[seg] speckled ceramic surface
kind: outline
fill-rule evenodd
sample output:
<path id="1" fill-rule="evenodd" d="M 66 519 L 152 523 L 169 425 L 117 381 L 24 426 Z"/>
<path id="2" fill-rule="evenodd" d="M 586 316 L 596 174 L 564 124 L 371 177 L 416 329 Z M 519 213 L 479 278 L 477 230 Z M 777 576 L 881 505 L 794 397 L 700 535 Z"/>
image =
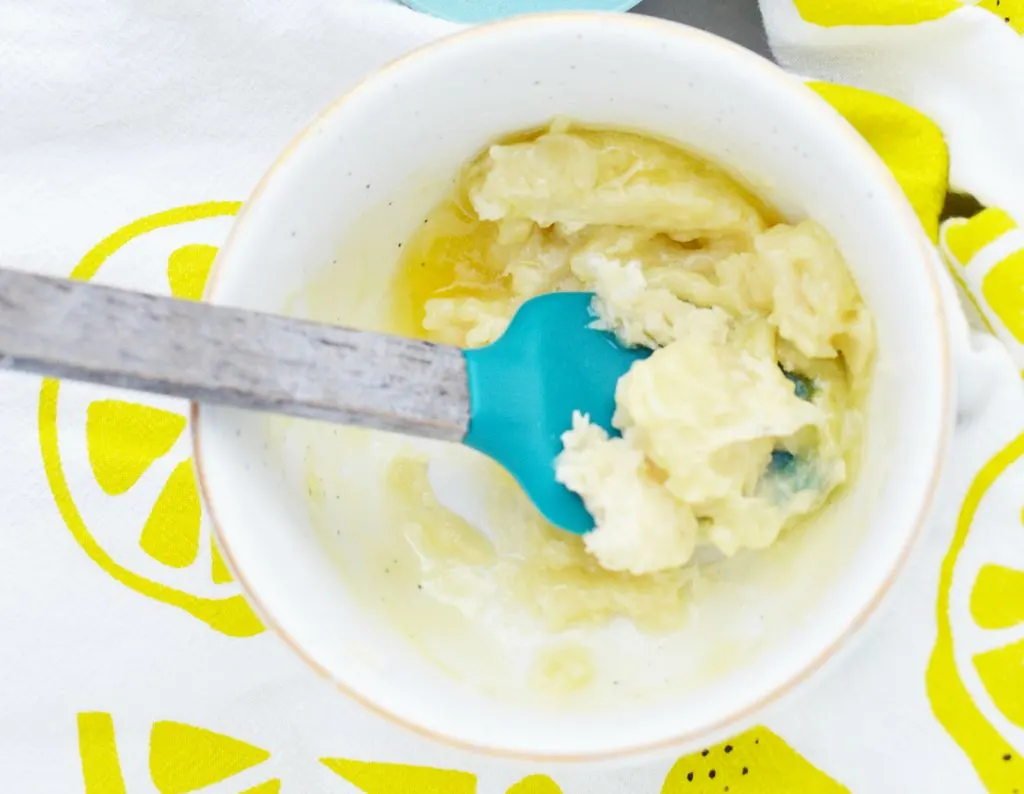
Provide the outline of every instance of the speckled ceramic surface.
<path id="1" fill-rule="evenodd" d="M 414 9 L 456 22 L 481 22 L 521 14 L 549 11 L 626 11 L 639 4 L 640 0 L 401 0 Z"/>
<path id="2" fill-rule="evenodd" d="M 472 28 L 391 64 L 336 104 L 288 148 L 249 203 L 217 256 L 206 295 L 212 302 L 278 313 L 287 296 L 298 295 L 293 310 L 352 327 L 379 321 L 397 249 L 448 188 L 452 175 L 487 142 L 560 115 L 673 139 L 744 176 L 769 204 L 796 218 L 811 208 L 842 249 L 876 322 L 879 355 L 860 474 L 854 488 L 808 531 L 716 573 L 682 625 L 668 633 L 646 634 L 620 622 L 582 627 L 555 639 L 542 623 L 503 612 L 496 598 L 472 621 L 451 621 L 448 605 L 432 601 L 398 571 L 420 569 L 391 550 L 384 473 L 403 441 L 328 434 L 321 426 L 282 426 L 245 412 L 203 407 L 193 416 L 197 478 L 223 554 L 266 622 L 278 628 L 295 650 L 347 692 L 398 723 L 457 746 L 508 757 L 600 762 L 619 755 L 693 751 L 752 726 L 760 709 L 830 657 L 873 608 L 902 563 L 936 482 L 952 416 L 952 368 L 931 249 L 896 181 L 852 127 L 799 81 L 742 48 L 696 30 L 632 14 L 555 14 Z M 446 446 L 424 449 L 449 510 L 461 516 L 487 516 L 487 475 Z M 600 661 L 586 688 L 554 697 L 533 685 L 536 660 L 568 650 Z M 821 791 L 801 785 L 763 790 Z M 395 542 L 407 543 L 399 525 Z"/>

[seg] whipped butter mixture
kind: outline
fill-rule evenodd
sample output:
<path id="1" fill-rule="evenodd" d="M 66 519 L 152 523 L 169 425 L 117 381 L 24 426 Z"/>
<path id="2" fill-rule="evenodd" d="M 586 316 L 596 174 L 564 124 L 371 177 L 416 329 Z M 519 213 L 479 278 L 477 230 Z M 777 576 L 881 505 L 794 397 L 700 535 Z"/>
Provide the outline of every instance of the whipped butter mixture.
<path id="1" fill-rule="evenodd" d="M 523 300 L 560 289 L 593 291 L 598 325 L 614 332 L 624 344 L 647 346 L 655 351 L 619 381 L 616 392 L 615 438 L 577 414 L 564 438 L 556 476 L 584 499 L 597 524 L 582 542 L 600 570 L 620 573 L 607 579 L 613 591 L 622 576 L 641 576 L 681 568 L 704 546 L 726 555 L 771 545 L 783 530 L 814 514 L 849 476 L 861 442 L 862 413 L 874 351 L 873 324 L 850 273 L 828 233 L 814 222 L 781 223 L 722 170 L 661 140 L 625 132 L 586 128 L 557 122 L 548 130 L 518 136 L 488 149 L 465 168 L 449 198 L 441 203 L 406 247 L 395 290 L 401 330 L 436 341 L 471 347 L 497 340 Z"/>

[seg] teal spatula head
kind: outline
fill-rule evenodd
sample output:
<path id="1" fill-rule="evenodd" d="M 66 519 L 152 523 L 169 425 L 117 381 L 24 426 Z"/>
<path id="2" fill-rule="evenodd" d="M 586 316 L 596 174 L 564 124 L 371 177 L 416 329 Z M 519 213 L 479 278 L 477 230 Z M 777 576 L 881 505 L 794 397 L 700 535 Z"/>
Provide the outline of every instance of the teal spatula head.
<path id="1" fill-rule="evenodd" d="M 571 428 L 573 411 L 582 412 L 612 435 L 618 435 L 611 422 L 614 413 L 616 383 L 636 361 L 648 357 L 650 349 L 625 347 L 610 333 L 590 328 L 595 316 L 591 309 L 592 293 L 553 293 L 528 300 L 519 310 L 502 337 L 487 347 L 466 351 L 470 404 L 470 425 L 463 442 L 500 462 L 516 479 L 544 516 L 556 526 L 582 535 L 595 525 L 581 498 L 555 480 L 555 459 L 562 450 L 561 435 Z"/>

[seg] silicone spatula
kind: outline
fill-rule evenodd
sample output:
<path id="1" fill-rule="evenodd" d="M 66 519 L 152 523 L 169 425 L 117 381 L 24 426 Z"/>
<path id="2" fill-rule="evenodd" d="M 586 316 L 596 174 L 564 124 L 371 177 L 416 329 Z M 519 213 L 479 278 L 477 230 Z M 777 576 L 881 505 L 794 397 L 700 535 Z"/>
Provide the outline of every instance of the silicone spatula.
<path id="1" fill-rule="evenodd" d="M 524 302 L 502 337 L 488 347 L 466 350 L 411 339 L 0 269 L 0 367 L 56 377 L 186 398 L 193 401 L 284 414 L 467 444 L 495 459 L 515 477 L 544 516 L 557 526 L 577 534 L 589 531 L 595 523 L 578 497 L 555 480 L 555 459 L 562 448 L 560 437 L 571 425 L 573 411 L 580 411 L 612 433 L 616 381 L 649 350 L 624 348 L 611 334 L 592 328 L 591 293 L 556 293 Z"/>

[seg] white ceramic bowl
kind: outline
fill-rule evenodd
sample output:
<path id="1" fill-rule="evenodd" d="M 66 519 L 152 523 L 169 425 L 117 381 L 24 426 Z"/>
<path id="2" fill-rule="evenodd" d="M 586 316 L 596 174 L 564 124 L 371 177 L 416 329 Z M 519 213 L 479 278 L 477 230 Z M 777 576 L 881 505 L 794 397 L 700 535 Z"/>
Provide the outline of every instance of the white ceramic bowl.
<path id="1" fill-rule="evenodd" d="M 303 315 L 366 327 L 381 327 L 389 276 L 407 239 L 465 161 L 498 135 L 544 124 L 556 115 L 663 135 L 730 168 L 786 214 L 813 217 L 829 229 L 845 255 L 877 323 L 879 351 L 862 472 L 853 491 L 814 526 L 787 536 L 777 548 L 741 559 L 701 594 L 685 627 L 665 637 L 646 637 L 623 625 L 576 631 L 558 640 L 521 626 L 513 636 L 489 628 L 484 636 L 417 601 L 416 593 L 371 572 L 386 566 L 387 547 L 373 544 L 394 529 L 383 525 L 379 471 L 400 440 L 273 420 L 227 409 L 196 408 L 193 426 L 201 488 L 226 556 L 259 612 L 300 654 L 344 691 L 397 722 L 456 745 L 516 757 L 587 761 L 708 742 L 740 727 L 833 656 L 876 608 L 907 556 L 932 501 L 952 419 L 952 370 L 943 305 L 931 250 L 898 186 L 861 138 L 815 94 L 771 64 L 731 43 L 683 26 L 638 17 L 585 14 L 529 17 L 468 30 L 398 60 L 339 99 L 287 149 L 254 192 L 217 260 L 208 298 L 215 303 Z M 522 666 L 536 650 L 564 640 L 588 647 L 599 662 L 593 685 L 571 696 L 531 696 Z M 476 515 L 473 458 L 431 446 L 441 497 L 467 515 Z"/>

